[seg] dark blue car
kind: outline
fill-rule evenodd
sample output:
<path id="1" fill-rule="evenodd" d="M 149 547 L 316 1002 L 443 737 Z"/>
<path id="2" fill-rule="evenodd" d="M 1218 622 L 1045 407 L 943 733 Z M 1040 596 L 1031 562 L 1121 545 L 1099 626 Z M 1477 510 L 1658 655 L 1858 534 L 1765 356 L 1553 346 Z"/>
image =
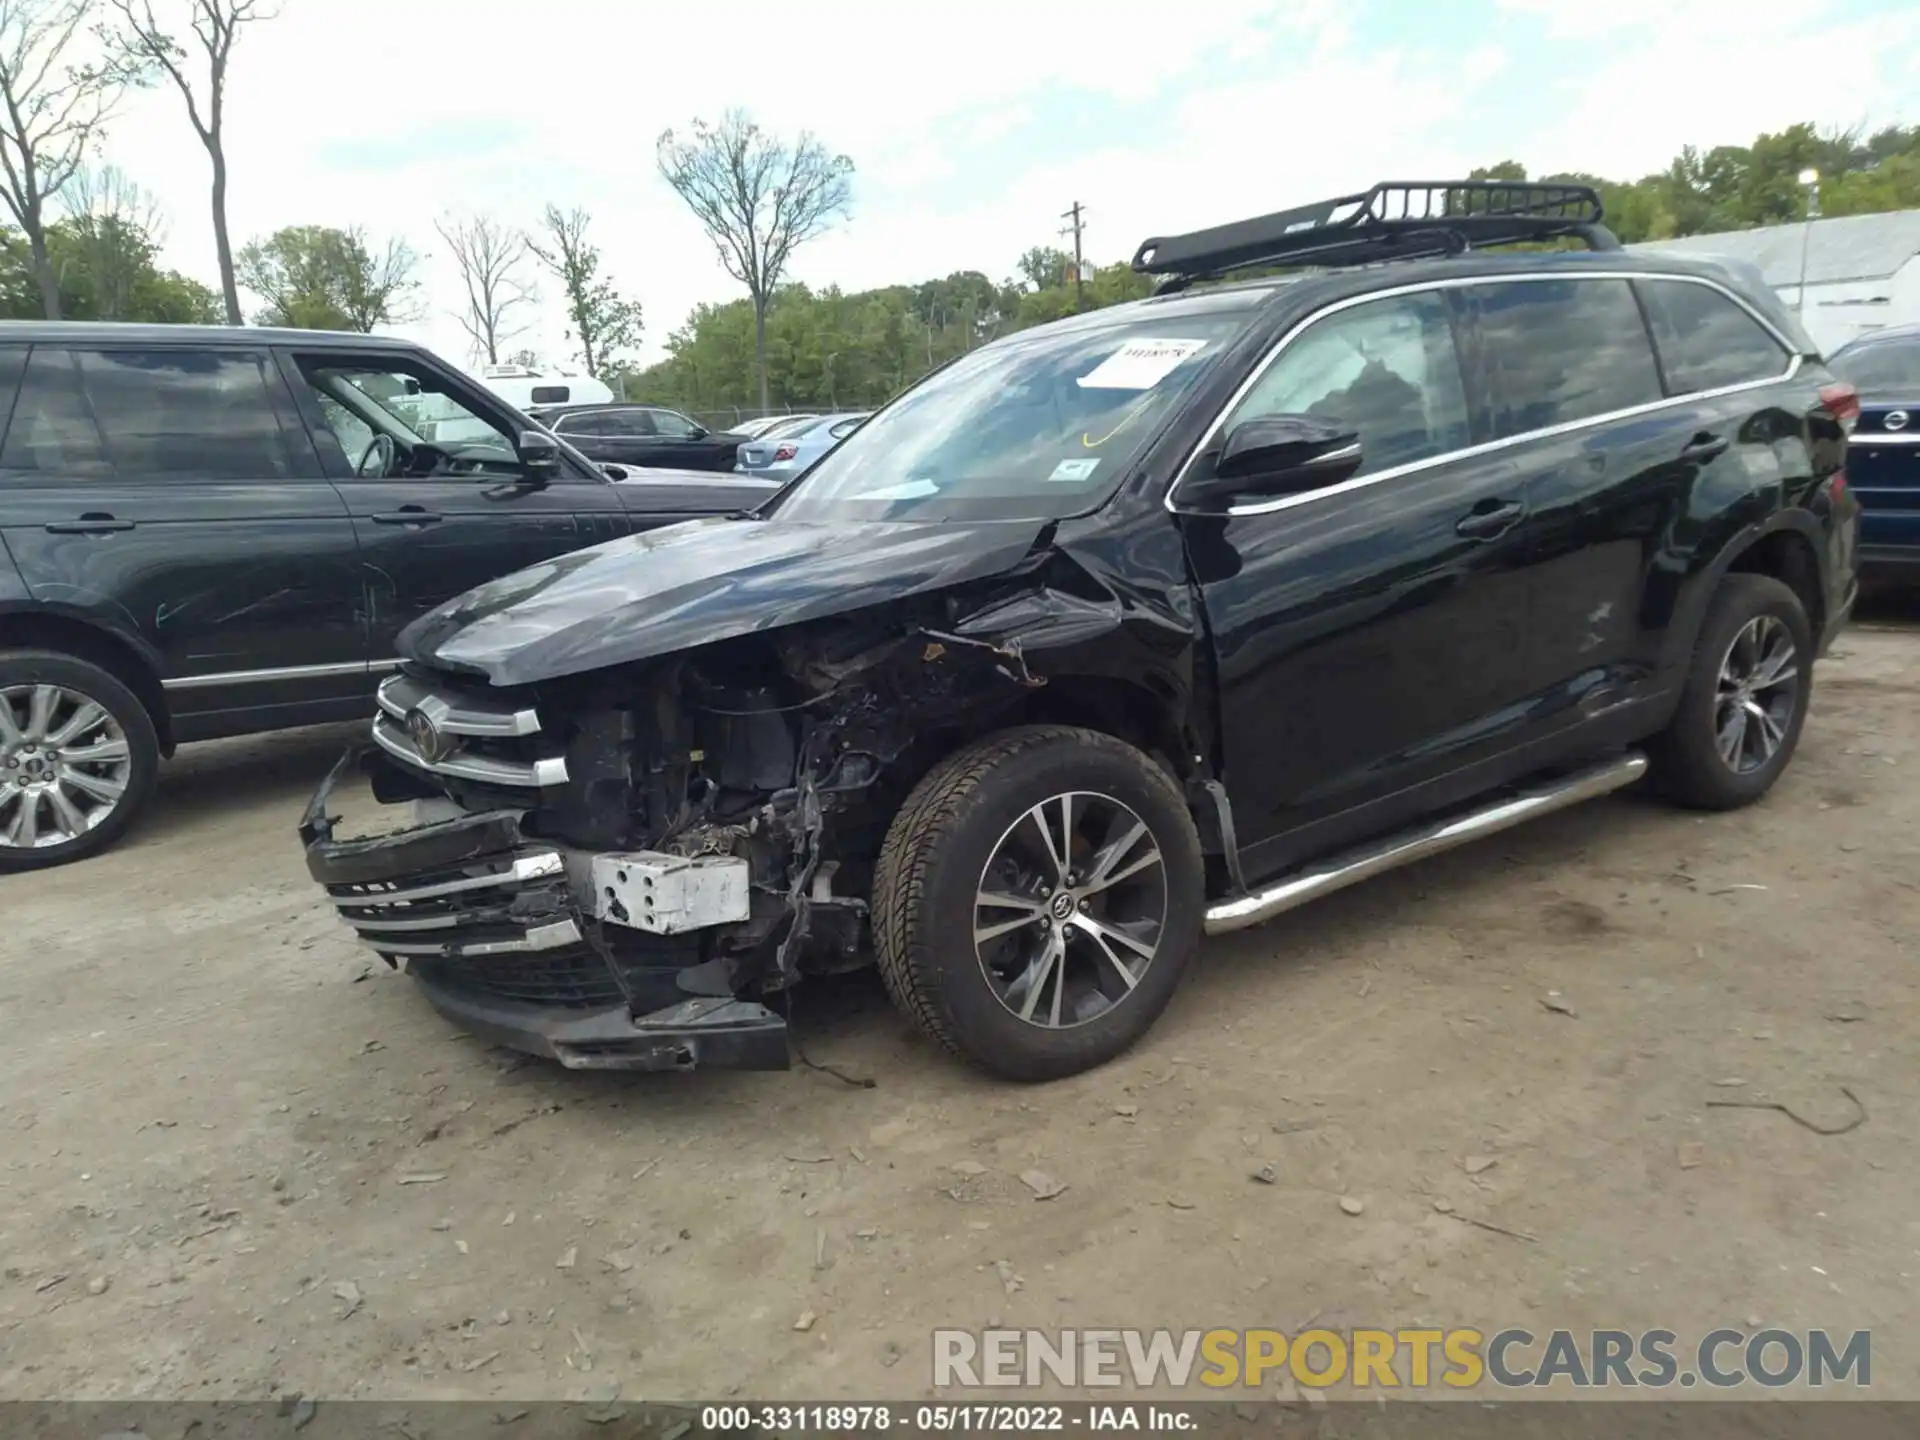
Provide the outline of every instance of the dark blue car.
<path id="1" fill-rule="evenodd" d="M 1862 577 L 1909 582 L 1920 578 L 1920 325 L 1886 328 L 1851 342 L 1829 358 L 1830 368 L 1858 389 L 1861 413 L 1850 441 L 1847 467 L 1849 484 L 1863 507 L 1859 556 Z"/>

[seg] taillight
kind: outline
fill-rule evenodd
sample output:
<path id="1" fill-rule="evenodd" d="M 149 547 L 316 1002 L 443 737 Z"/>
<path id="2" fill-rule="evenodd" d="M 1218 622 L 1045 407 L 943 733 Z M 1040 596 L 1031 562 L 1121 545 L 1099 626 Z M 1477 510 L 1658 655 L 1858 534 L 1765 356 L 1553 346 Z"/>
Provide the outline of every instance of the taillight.
<path id="1" fill-rule="evenodd" d="M 1861 406 L 1858 392 L 1852 385 L 1841 382 L 1822 387 L 1819 392 L 1819 399 L 1822 406 L 1841 426 L 1847 434 L 1852 432 L 1860 416 Z"/>
<path id="2" fill-rule="evenodd" d="M 774 462 L 779 462 L 793 460 L 797 455 L 797 447 L 790 444 L 781 444 L 775 451 L 773 458 Z M 1858 406 L 1856 401 L 1855 411 L 1857 415 Z"/>

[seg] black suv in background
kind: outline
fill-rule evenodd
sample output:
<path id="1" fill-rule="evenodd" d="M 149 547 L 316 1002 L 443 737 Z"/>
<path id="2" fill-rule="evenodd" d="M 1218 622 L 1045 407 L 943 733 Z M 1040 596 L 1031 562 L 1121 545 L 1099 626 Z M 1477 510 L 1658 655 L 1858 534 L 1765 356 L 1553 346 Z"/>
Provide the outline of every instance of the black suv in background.
<path id="1" fill-rule="evenodd" d="M 680 412 L 656 407 L 628 404 L 587 404 L 571 406 L 536 407 L 529 414 L 594 460 L 638 467 L 658 467 L 700 471 L 730 472 L 736 468 L 738 447 L 750 437 L 735 432 L 711 432 Z"/>
<path id="2" fill-rule="evenodd" d="M 481 582 L 584 546 L 690 516 L 760 503 L 776 486 L 746 477 L 609 472 L 548 435 L 482 387 L 410 342 L 368 336 L 261 329 L 14 323 L 0 326 L 0 830 L 0 871 L 58 863 L 103 849 L 127 828 L 154 783 L 159 758 L 183 742 L 365 715 L 377 679 L 396 665 L 395 636 L 409 621 Z"/>
<path id="3" fill-rule="evenodd" d="M 441 817 L 368 838 L 336 837 L 322 788 L 302 825 L 310 869 L 346 921 L 464 1029 L 581 1067 L 786 1064 L 782 992 L 805 978 L 875 957 L 895 1001 L 930 1037 L 980 1066 L 1016 1079 L 1059 1077 L 1114 1057 L 1161 1013 L 1203 934 L 1233 930 L 1380 871 L 1635 781 L 1645 773 L 1682 804 L 1724 810 L 1762 797 L 1788 764 L 1807 712 L 1814 663 L 1853 605 L 1857 512 L 1842 470 L 1857 403 L 1773 296 L 1710 264 L 1621 252 L 1584 186 L 1403 185 L 1142 246 L 1134 266 L 1165 279 L 1155 296 L 1029 330 L 973 351 L 908 389 L 758 512 L 607 543 L 477 588 L 410 626 L 373 724 L 375 796 Z M 1481 254 L 1491 245 L 1572 241 L 1592 252 Z M 1295 271 L 1205 286 L 1237 270 Z"/>

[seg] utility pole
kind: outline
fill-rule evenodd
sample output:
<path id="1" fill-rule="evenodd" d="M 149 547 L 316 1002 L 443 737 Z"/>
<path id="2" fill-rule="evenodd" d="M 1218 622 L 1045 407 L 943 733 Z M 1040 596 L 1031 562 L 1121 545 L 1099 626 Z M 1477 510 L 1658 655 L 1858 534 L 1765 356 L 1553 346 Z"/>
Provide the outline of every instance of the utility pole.
<path id="1" fill-rule="evenodd" d="M 1058 233 L 1063 236 L 1072 235 L 1074 265 L 1073 274 L 1076 309 L 1083 308 L 1083 250 L 1082 237 L 1085 224 L 1083 206 L 1076 200 L 1069 210 L 1060 217 L 1070 222 Z"/>

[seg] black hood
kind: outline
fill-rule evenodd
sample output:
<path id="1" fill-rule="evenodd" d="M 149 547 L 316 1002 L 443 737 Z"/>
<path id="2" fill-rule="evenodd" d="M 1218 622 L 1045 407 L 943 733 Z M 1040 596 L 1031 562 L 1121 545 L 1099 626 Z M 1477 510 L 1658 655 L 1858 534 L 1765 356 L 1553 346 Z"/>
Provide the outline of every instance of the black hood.
<path id="1" fill-rule="evenodd" d="M 605 543 L 533 566 L 476 588 L 417 619 L 398 637 L 401 656 L 424 664 L 485 674 L 495 686 L 521 685 L 678 651 L 718 640 L 896 601 L 910 595 L 1005 572 L 1027 555 L 1047 522 L 1038 520 L 938 524 L 866 522 L 804 524 L 768 519 L 698 519 Z"/>

